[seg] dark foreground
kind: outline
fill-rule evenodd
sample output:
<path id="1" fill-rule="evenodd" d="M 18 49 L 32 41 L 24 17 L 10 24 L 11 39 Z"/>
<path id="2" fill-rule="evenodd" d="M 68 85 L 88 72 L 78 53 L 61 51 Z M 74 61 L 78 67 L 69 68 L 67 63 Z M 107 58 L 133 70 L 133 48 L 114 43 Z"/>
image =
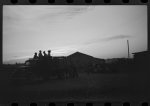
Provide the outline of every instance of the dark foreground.
<path id="1" fill-rule="evenodd" d="M 111 101 L 130 100 L 134 101 L 141 100 L 147 101 L 145 100 L 150 100 L 150 90 L 149 92 L 150 87 L 150 83 L 148 73 L 133 73 L 125 73 L 99 74 L 101 73 L 95 74 L 90 74 L 90 75 L 83 73 L 85 74 L 79 74 L 79 77 L 75 79 L 61 80 L 50 80 L 46 82 L 41 82 L 34 84 L 19 86 L 12 85 L 6 80 L 1 80 L 0 83 L 0 103 L 5 102 L 9 102 L 14 101 L 21 102 L 26 101 L 24 102 L 31 101 L 98 101 L 96 100 L 103 101 L 107 100 Z"/>

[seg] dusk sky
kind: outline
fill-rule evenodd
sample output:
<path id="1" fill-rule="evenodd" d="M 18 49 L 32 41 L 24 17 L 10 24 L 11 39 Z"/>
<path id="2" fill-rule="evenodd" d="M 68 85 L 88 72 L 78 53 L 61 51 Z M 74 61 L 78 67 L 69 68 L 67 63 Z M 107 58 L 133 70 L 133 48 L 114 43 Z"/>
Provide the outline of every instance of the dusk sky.
<path id="1" fill-rule="evenodd" d="M 86 6 L 77 6 L 49 5 L 41 5 L 37 6 L 23 5 L 4 5 L 3 8 L 3 62 L 6 62 L 10 60 L 20 59 L 27 58 L 32 58 L 35 52 L 41 50 L 43 51 L 52 50 L 52 56 L 66 56 L 73 53 L 77 51 L 99 58 L 119 58 L 128 56 L 127 47 L 127 40 L 129 40 L 130 46 L 130 55 L 135 52 L 138 52 L 147 50 L 147 6 L 141 5 L 124 5 L 100 6 L 96 5 L 94 6 L 90 5 Z"/>

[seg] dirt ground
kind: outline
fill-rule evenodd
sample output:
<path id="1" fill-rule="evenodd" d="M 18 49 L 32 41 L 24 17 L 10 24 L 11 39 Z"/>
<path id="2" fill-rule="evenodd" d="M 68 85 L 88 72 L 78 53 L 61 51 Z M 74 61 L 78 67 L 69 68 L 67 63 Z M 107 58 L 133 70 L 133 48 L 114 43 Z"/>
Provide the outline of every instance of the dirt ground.
<path id="1" fill-rule="evenodd" d="M 88 75 L 84 73 L 80 74 L 79 73 L 79 77 L 75 79 L 57 80 L 50 80 L 46 82 L 39 83 L 27 85 L 19 86 L 15 86 L 11 84 L 10 83 L 3 75 L 3 80 L 1 76 L 0 83 L 0 87 L 1 85 L 0 92 L 0 102 L 21 101 L 57 101 L 62 100 L 66 101 L 70 100 L 77 101 L 88 100 L 92 101 L 99 100 L 108 100 L 112 101 L 125 100 L 149 100 L 150 98 L 149 85 L 150 83 L 148 75 L 146 73 L 142 74 L 125 73 L 103 74 L 97 73 Z M 1 75 L 2 77 L 2 72 Z"/>

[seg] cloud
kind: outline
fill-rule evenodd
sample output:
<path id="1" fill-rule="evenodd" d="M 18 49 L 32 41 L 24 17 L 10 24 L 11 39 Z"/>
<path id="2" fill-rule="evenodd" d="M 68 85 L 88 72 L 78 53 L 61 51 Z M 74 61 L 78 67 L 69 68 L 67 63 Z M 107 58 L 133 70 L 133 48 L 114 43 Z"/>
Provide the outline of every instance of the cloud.
<path id="1" fill-rule="evenodd" d="M 4 6 L 4 16 L 5 16 L 10 19 L 10 18 L 14 19 L 18 19 L 17 20 L 21 18 L 22 19 L 26 20 L 37 19 L 51 19 L 64 16 L 69 17 L 77 15 L 91 10 L 94 9 L 94 6 L 31 6 L 33 7 L 29 6 Z"/>
<path id="2" fill-rule="evenodd" d="M 86 12 L 91 10 L 94 9 L 94 6 L 58 6 L 57 8 L 57 6 L 53 8 L 49 7 L 45 8 L 45 11 L 41 14 L 38 16 L 37 15 L 37 20 L 42 20 L 48 22 L 46 21 L 50 22 L 54 23 L 54 22 L 62 20 L 64 21 L 65 20 L 72 19 L 73 17 Z"/>
<path id="3" fill-rule="evenodd" d="M 104 38 L 94 39 L 93 39 L 83 43 L 84 45 L 87 44 L 85 45 L 90 44 L 103 42 L 108 42 L 109 41 L 122 39 L 131 38 L 133 36 L 127 35 L 116 35 L 114 36 Z"/>
<path id="4" fill-rule="evenodd" d="M 14 60 L 21 59 L 32 58 L 32 56 L 14 56 L 8 60 Z"/>
<path id="5" fill-rule="evenodd" d="M 115 36 L 114 36 L 102 39 L 104 41 L 108 41 L 121 39 L 130 38 L 132 36 L 128 35 L 117 35 Z"/>
<path id="6" fill-rule="evenodd" d="M 94 9 L 94 6 L 69 6 L 69 7 L 65 9 L 63 13 L 69 17 L 73 17 L 73 16 L 81 14 L 91 10 Z"/>
<path id="7" fill-rule="evenodd" d="M 22 33 L 22 30 L 26 32 L 32 31 L 30 32 L 36 32 L 37 30 L 37 26 L 41 27 L 43 26 L 52 27 L 58 24 L 59 23 L 69 20 L 75 17 L 75 16 L 79 16 L 79 15 L 87 12 L 95 8 L 93 7 L 95 6 L 4 6 L 3 13 L 4 25 L 5 25 L 4 27 L 8 29 L 6 30 L 12 30 L 14 33 L 14 28 L 18 32 Z M 19 28 L 17 27 L 20 26 Z"/>
<path id="8" fill-rule="evenodd" d="M 70 45 L 72 46 L 67 46 L 56 48 L 52 50 L 52 55 L 67 55 L 74 52 L 78 50 L 76 46 L 74 45 Z"/>

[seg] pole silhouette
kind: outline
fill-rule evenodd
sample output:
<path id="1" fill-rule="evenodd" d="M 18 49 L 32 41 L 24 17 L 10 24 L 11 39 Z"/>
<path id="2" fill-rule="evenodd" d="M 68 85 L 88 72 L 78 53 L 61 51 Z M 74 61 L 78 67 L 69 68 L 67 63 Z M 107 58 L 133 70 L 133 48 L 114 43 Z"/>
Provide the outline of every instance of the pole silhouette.
<path id="1" fill-rule="evenodd" d="M 127 39 L 127 43 L 128 51 L 128 58 L 130 58 L 129 46 L 129 41 Z"/>

